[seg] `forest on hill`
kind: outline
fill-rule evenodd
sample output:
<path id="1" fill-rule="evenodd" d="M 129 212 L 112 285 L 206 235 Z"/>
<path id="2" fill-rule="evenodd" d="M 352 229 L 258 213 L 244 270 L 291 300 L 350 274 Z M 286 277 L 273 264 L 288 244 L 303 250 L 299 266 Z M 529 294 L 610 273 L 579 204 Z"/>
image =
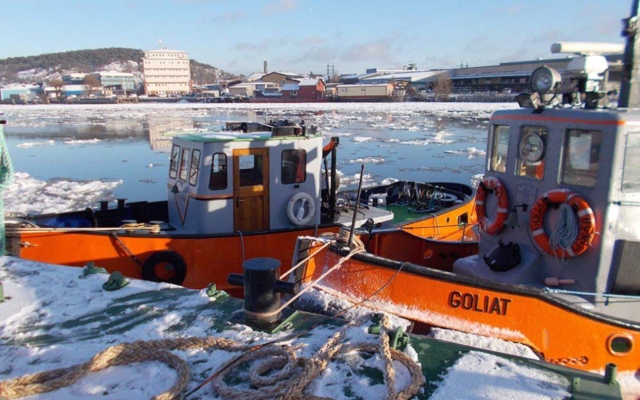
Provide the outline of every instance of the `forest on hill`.
<path id="1" fill-rule="evenodd" d="M 34 56 L 16 57 L 0 59 L 0 83 L 6 84 L 11 83 L 34 83 L 34 81 L 46 81 L 59 78 L 62 74 L 71 73 L 91 73 L 103 71 L 114 71 L 142 74 L 142 65 L 141 61 L 144 55 L 143 50 L 126 48 L 102 48 L 104 49 L 81 50 L 44 54 Z M 231 78 L 233 75 L 210 65 L 190 60 L 192 80 L 196 83 L 215 83 L 222 79 Z"/>

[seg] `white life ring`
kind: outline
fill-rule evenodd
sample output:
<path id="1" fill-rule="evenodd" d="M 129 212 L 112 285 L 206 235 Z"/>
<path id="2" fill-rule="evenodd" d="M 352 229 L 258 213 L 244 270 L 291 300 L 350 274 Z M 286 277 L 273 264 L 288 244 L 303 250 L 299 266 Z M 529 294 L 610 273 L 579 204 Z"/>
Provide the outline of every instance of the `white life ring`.
<path id="1" fill-rule="evenodd" d="M 308 194 L 304 192 L 298 192 L 291 197 L 287 205 L 287 216 L 292 223 L 299 226 L 308 225 L 315 215 L 315 203 L 312 197 Z M 301 205 L 295 212 L 294 209 L 295 205 L 298 201 L 302 201 Z M 308 212 L 305 208 L 305 204 L 308 204 Z"/>

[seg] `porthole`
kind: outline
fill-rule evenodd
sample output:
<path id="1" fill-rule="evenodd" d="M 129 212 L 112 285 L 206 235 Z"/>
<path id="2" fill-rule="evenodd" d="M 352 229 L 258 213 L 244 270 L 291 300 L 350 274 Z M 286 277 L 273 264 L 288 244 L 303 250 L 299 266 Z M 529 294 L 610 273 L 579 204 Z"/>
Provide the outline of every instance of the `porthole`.
<path id="1" fill-rule="evenodd" d="M 628 334 L 622 333 L 620 334 L 615 334 L 610 336 L 607 341 L 607 348 L 609 352 L 613 355 L 622 356 L 627 355 L 632 350 L 633 346 L 633 338 Z"/>

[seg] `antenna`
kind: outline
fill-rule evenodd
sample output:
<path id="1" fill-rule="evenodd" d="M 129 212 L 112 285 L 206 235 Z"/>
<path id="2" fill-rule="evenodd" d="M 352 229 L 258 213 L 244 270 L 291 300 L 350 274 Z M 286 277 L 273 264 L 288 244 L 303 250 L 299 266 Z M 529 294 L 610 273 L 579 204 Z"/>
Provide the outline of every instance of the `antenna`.
<path id="1" fill-rule="evenodd" d="M 636 22 L 639 14 L 639 7 L 638 0 L 634 0 L 632 4 L 631 16 L 627 19 L 623 19 L 623 29 L 622 36 L 626 37 L 626 45 L 624 55 L 622 76 L 621 83 L 618 106 L 624 108 L 628 107 L 633 108 L 637 108 L 640 104 L 638 77 L 633 75 L 640 57 L 640 50 L 638 41 L 636 40 L 637 28 Z"/>

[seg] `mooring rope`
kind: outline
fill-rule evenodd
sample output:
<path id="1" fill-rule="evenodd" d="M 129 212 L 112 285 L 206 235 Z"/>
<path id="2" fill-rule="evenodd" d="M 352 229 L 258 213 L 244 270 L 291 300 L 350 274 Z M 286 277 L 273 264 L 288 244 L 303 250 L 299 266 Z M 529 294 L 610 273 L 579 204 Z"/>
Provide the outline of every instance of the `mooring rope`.
<path id="1" fill-rule="evenodd" d="M 263 318 L 267 318 L 272 317 L 277 315 L 294 302 L 301 296 L 305 293 L 313 288 L 316 284 L 322 280 L 327 276 L 335 271 L 340 268 L 343 264 L 345 262 L 356 254 L 365 252 L 364 248 L 355 248 L 347 255 L 341 258 L 338 263 L 337 263 L 325 272 L 319 277 L 286 301 L 277 309 L 273 311 L 269 312 L 259 313 L 253 313 L 245 309 L 244 312 L 250 315 L 254 315 Z"/>
<path id="2" fill-rule="evenodd" d="M 114 366 L 118 366 L 147 361 L 161 361 L 175 370 L 178 376 L 177 382 L 167 391 L 152 398 L 159 400 L 178 398 L 189 382 L 189 367 L 184 360 L 170 352 L 171 350 L 206 349 L 212 348 L 233 351 L 243 351 L 252 347 L 243 344 L 239 344 L 229 339 L 208 337 L 202 338 L 191 337 L 172 339 L 144 341 L 126 342 L 110 347 L 96 355 L 87 362 L 73 366 L 46 371 L 0 382 L 0 395 L 9 399 L 23 397 L 34 394 L 50 392 L 71 385 L 88 374 Z"/>
<path id="3" fill-rule="evenodd" d="M 171 353 L 172 350 L 205 349 L 217 349 L 244 352 L 223 365 L 214 376 L 213 387 L 222 398 L 249 398 L 253 400 L 280 399 L 309 399 L 315 397 L 304 393 L 307 386 L 325 370 L 330 361 L 343 354 L 354 352 L 379 352 L 385 364 L 384 377 L 388 387 L 387 399 L 408 399 L 417 393 L 424 384 L 425 379 L 418 364 L 403 352 L 390 348 L 388 336 L 389 326 L 387 315 L 382 315 L 379 344 L 362 343 L 346 344 L 341 343 L 348 329 L 362 325 L 371 316 L 367 315 L 345 325 L 335 334 L 309 359 L 298 358 L 293 347 L 286 345 L 278 345 L 278 341 L 289 340 L 291 336 L 263 345 L 252 346 L 238 343 L 230 339 L 209 337 L 199 338 L 195 337 L 122 343 L 108 348 L 82 364 L 42 372 L 0 382 L 0 395 L 9 399 L 53 391 L 71 385 L 87 375 L 114 366 L 119 366 L 147 361 L 160 361 L 174 369 L 178 376 L 176 383 L 167 391 L 152 398 L 158 400 L 183 398 L 182 394 L 190 380 L 189 367 L 185 360 Z M 230 386 L 224 378 L 241 364 L 262 359 L 252 365 L 249 370 L 250 387 Z M 411 376 L 411 383 L 402 391 L 395 393 L 395 374 L 393 368 L 393 360 L 406 367 Z"/>

